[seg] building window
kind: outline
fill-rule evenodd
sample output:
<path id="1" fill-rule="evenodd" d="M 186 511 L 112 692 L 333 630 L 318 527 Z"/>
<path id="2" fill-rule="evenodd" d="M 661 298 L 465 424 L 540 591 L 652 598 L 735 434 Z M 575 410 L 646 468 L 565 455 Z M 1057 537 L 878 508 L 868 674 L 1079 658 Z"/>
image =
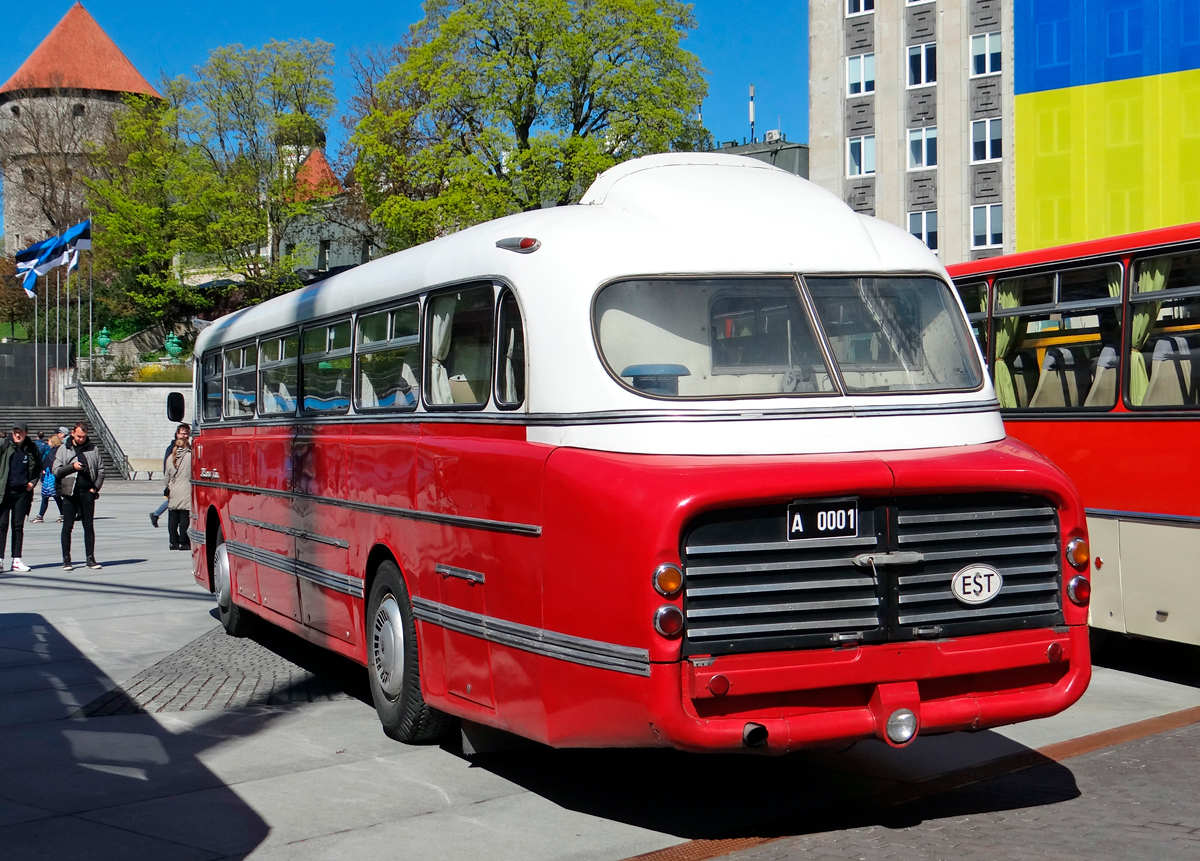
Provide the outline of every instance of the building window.
<path id="1" fill-rule="evenodd" d="M 972 221 L 973 227 L 972 248 L 984 248 L 1001 247 L 1003 243 L 1003 204 L 972 206 Z"/>
<path id="2" fill-rule="evenodd" d="M 997 118 L 972 121 L 972 162 L 978 162 L 998 160 L 1002 158 L 1002 118 Z"/>
<path id="3" fill-rule="evenodd" d="M 16 105 L 12 105 L 10 108 L 11 114 L 15 117 L 20 117 L 20 107 Z"/>
<path id="4" fill-rule="evenodd" d="M 873 175 L 876 169 L 875 162 L 875 135 L 848 138 L 847 155 L 848 159 L 847 176 Z"/>
<path id="5" fill-rule="evenodd" d="M 908 53 L 909 65 L 908 82 L 909 87 L 919 86 L 936 83 L 936 42 L 908 47 Z"/>
<path id="6" fill-rule="evenodd" d="M 1001 36 L 1000 32 L 972 35 L 971 45 L 972 55 L 971 77 L 974 77 L 999 73 L 1001 69 Z"/>
<path id="7" fill-rule="evenodd" d="M 83 104 L 75 104 L 72 109 L 72 116 L 75 118 L 82 118 L 84 115 L 85 109 Z"/>
<path id="8" fill-rule="evenodd" d="M 909 229 L 911 234 L 925 243 L 928 248 L 935 252 L 938 250 L 938 216 L 936 210 L 909 213 Z"/>
<path id="9" fill-rule="evenodd" d="M 875 57 L 873 53 L 852 56 L 847 58 L 848 94 L 852 96 L 873 93 L 875 89 Z"/>
<path id="10" fill-rule="evenodd" d="M 875 5 L 874 0 L 847 0 L 847 16 L 873 12 Z"/>
<path id="11" fill-rule="evenodd" d="M 331 247 L 331 240 L 320 240 L 318 253 L 317 268 L 318 271 L 326 271 L 329 267 L 329 254 Z"/>
<path id="12" fill-rule="evenodd" d="M 908 133 L 909 150 L 908 165 L 909 170 L 935 167 L 937 163 L 937 127 L 924 127 L 926 128 L 910 129 Z"/>

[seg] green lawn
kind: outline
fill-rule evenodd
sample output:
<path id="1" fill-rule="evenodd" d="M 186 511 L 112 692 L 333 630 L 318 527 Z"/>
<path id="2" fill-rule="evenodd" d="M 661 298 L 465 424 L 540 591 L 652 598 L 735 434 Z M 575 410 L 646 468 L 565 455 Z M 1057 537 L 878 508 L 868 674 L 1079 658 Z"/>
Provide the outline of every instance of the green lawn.
<path id="1" fill-rule="evenodd" d="M 27 339 L 28 335 L 25 328 L 20 324 L 13 325 L 7 322 L 0 323 L 0 338 L 14 338 L 13 331 L 15 327 L 15 338 L 21 340 Z"/>

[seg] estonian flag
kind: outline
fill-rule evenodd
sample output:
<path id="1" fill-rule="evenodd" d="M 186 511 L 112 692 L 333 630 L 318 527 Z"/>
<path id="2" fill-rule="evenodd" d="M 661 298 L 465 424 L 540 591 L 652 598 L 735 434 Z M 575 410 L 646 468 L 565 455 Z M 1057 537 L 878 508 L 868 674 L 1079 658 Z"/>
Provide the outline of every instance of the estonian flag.
<path id="1" fill-rule="evenodd" d="M 71 227 L 63 234 L 61 238 L 64 244 L 71 250 L 87 250 L 92 247 L 91 238 L 91 226 L 90 219 Z"/>
<path id="2" fill-rule="evenodd" d="M 55 236 L 37 243 L 16 254 L 16 262 L 18 273 L 24 275 L 23 287 L 29 298 L 36 298 L 36 279 L 64 261 L 62 260 L 65 247 L 60 236 Z"/>

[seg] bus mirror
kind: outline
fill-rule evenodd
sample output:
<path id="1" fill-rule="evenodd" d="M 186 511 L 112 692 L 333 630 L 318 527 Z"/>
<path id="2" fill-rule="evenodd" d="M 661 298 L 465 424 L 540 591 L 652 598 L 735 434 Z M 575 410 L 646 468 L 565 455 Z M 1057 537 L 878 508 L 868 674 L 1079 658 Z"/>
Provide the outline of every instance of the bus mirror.
<path id="1" fill-rule="evenodd" d="M 170 392 L 167 398 L 167 416 L 170 421 L 178 423 L 183 421 L 185 413 L 185 402 L 183 394 L 178 392 Z"/>

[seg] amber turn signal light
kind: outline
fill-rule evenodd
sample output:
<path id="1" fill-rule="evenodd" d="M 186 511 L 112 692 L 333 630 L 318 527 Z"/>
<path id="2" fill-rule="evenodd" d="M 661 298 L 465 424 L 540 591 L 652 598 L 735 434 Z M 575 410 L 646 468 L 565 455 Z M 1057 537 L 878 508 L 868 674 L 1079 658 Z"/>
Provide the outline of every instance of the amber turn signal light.
<path id="1" fill-rule="evenodd" d="M 682 611 L 675 605 L 668 604 L 660 607 L 656 610 L 653 619 L 654 628 L 659 634 L 667 638 L 676 638 L 682 633 L 684 625 L 684 617 Z"/>
<path id="2" fill-rule="evenodd" d="M 1068 596 L 1072 602 L 1079 606 L 1087 606 L 1090 600 L 1091 587 L 1090 582 L 1087 578 L 1080 576 L 1075 576 L 1068 582 Z"/>
<path id="3" fill-rule="evenodd" d="M 658 566 L 654 573 L 653 581 L 655 589 L 662 595 L 669 598 L 674 597 L 683 589 L 684 577 L 682 570 L 678 566 L 671 563 L 665 563 Z"/>
<path id="4" fill-rule="evenodd" d="M 1066 548 L 1066 556 L 1069 563 L 1077 570 L 1082 571 L 1086 571 L 1090 562 L 1090 549 L 1086 540 L 1080 537 L 1076 537 L 1069 542 Z"/>

